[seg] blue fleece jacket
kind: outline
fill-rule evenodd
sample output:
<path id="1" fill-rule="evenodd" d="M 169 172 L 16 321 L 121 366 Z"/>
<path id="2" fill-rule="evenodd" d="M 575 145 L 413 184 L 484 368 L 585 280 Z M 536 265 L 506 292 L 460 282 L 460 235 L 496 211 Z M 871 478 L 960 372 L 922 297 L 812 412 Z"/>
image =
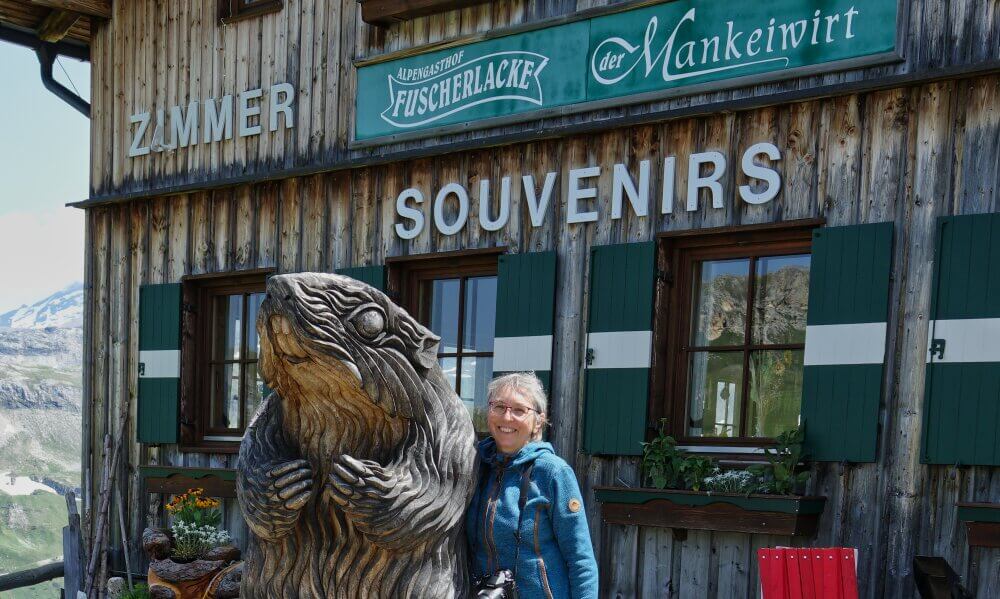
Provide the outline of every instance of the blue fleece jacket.
<path id="1" fill-rule="evenodd" d="M 519 513 L 518 501 L 523 470 L 534 461 L 521 529 L 521 542 L 515 575 L 520 599 L 596 599 L 598 595 L 598 571 L 581 494 L 574 472 L 566 462 L 555 454 L 551 445 L 544 442 L 530 442 L 512 457 L 498 452 L 494 440 L 490 438 L 480 442 L 478 449 L 482 463 L 481 480 L 467 515 L 466 529 L 473 558 L 472 573 L 477 576 L 493 573 L 499 569 L 514 569 L 516 540 L 515 535 Z"/>

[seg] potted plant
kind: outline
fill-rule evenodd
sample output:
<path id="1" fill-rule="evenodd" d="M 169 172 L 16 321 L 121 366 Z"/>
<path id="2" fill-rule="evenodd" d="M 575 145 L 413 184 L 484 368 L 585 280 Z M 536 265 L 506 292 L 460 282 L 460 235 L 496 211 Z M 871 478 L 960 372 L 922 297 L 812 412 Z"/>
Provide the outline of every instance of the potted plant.
<path id="1" fill-rule="evenodd" d="M 219 528 L 221 516 L 219 499 L 204 497 L 204 490 L 199 488 L 174 497 L 166 507 L 171 517 L 171 527 L 166 530 L 147 528 L 143 534 L 143 547 L 151 559 L 148 574 L 150 596 L 176 599 L 211 597 L 223 598 L 238 597 L 242 568 L 239 549 L 230 544 L 229 532 Z"/>
<path id="2" fill-rule="evenodd" d="M 678 448 L 675 440 L 665 432 L 662 424 L 658 437 L 643 445 L 641 468 L 643 488 L 595 487 L 596 498 L 601 504 L 602 519 L 608 523 L 785 535 L 814 535 L 826 498 L 799 495 L 810 474 L 803 467 L 802 443 L 804 432 L 802 427 L 778 435 L 775 446 L 764 450 L 767 464 L 758 464 L 745 469 L 723 469 L 710 457 L 690 454 Z"/>

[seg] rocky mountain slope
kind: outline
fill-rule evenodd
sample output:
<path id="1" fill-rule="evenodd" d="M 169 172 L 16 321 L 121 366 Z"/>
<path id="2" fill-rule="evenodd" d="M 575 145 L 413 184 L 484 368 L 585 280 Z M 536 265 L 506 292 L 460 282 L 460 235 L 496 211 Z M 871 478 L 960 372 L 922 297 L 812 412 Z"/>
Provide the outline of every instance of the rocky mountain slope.
<path id="1" fill-rule="evenodd" d="M 0 315 L 0 481 L 7 484 L 0 484 L 0 573 L 28 568 L 43 560 L 58 558 L 62 552 L 60 530 L 66 522 L 64 492 L 80 487 L 81 423 L 82 312 L 83 300 L 82 285 L 75 284 L 33 304 Z"/>

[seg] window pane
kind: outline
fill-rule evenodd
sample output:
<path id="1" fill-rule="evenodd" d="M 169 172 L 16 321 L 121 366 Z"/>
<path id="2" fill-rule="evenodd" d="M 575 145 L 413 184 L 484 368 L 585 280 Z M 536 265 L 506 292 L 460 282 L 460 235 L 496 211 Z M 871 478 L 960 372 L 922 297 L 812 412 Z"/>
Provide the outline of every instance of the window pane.
<path id="1" fill-rule="evenodd" d="M 748 417 L 750 424 L 749 435 L 753 436 L 773 438 L 785 431 L 796 428 L 799 423 L 802 387 L 804 350 L 778 350 L 776 351 L 758 351 L 751 354 L 751 384 L 750 388 L 751 400 Z"/>
<path id="2" fill-rule="evenodd" d="M 715 346 L 740 345 L 744 344 L 749 268 L 749 259 L 709 261 L 697 263 L 694 270 L 695 284 L 693 310 L 692 346 Z"/>
<path id="3" fill-rule="evenodd" d="M 783 344 L 804 343 L 805 339 L 810 267 L 810 255 L 762 257 L 757 260 L 754 299 L 753 338 L 755 344 Z"/>
<path id="4" fill-rule="evenodd" d="M 213 428 L 220 428 L 235 429 L 240 427 L 239 416 L 239 391 L 239 364 L 225 364 L 212 366 L 212 389 L 210 422 Z"/>
<path id="5" fill-rule="evenodd" d="M 492 377 L 492 369 L 493 359 L 489 357 L 464 357 L 461 362 L 461 398 L 472 416 L 475 428 L 479 432 L 487 432 L 486 414 L 487 408 L 487 392 L 489 383 Z"/>
<path id="6" fill-rule="evenodd" d="M 433 332 L 441 337 L 440 352 L 445 353 L 452 353 L 457 352 L 460 291 L 460 279 L 447 279 L 445 280 L 435 280 L 430 283 L 430 328 Z"/>
<path id="7" fill-rule="evenodd" d="M 247 358 L 254 359 L 258 358 L 259 346 L 259 341 L 256 326 L 260 307 L 265 295 L 264 293 L 253 293 L 248 295 L 247 310 Z"/>
<path id="8" fill-rule="evenodd" d="M 215 297 L 214 316 L 214 336 L 213 361 L 240 359 L 240 350 L 241 332 L 240 328 L 242 319 L 242 295 L 231 295 Z"/>
<path id="9" fill-rule="evenodd" d="M 487 352 L 493 352 L 493 346 L 495 323 L 497 280 L 495 276 L 469 278 L 466 282 L 465 292 L 464 323 L 464 351 Z"/>
<path id="10" fill-rule="evenodd" d="M 692 436 L 719 437 L 736 437 L 740 435 L 741 396 L 743 379 L 743 351 L 729 352 L 696 352 L 691 354 L 689 376 L 689 411 L 688 434 Z"/>
<path id="11" fill-rule="evenodd" d="M 246 386 L 245 394 L 246 402 L 246 409 L 242 425 L 244 427 L 248 425 L 260 404 L 264 396 L 264 390 L 265 384 L 259 372 L 257 363 L 246 365 L 246 379 L 244 383 Z"/>
<path id="12" fill-rule="evenodd" d="M 440 365 L 446 379 L 453 390 L 456 389 L 457 375 L 458 359 L 454 357 L 446 357 L 444 358 L 439 358 Z"/>

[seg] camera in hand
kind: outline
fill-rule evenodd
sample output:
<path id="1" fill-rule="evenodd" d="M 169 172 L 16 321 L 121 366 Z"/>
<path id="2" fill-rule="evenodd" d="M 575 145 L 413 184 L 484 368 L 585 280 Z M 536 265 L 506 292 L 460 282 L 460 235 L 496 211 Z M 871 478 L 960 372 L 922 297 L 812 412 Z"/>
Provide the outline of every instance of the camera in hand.
<path id="1" fill-rule="evenodd" d="M 517 596 L 514 575 L 510 570 L 500 570 L 494 574 L 476 582 L 473 598 L 493 599 L 516 599 Z"/>

